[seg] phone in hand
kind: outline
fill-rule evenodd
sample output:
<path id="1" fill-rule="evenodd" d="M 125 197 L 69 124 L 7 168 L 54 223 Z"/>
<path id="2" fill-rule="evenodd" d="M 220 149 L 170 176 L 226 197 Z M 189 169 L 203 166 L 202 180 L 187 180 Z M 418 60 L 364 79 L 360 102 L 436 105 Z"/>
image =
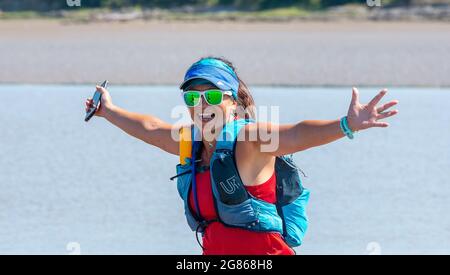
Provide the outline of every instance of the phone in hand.
<path id="1" fill-rule="evenodd" d="M 85 121 L 88 122 L 94 115 L 99 108 L 100 107 L 101 97 L 101 93 L 97 91 L 95 91 L 95 92 L 92 99 L 93 99 L 93 104 L 91 108 L 86 112 Z M 107 88 L 108 82 L 106 79 L 101 85 L 101 87 L 106 88 Z"/>

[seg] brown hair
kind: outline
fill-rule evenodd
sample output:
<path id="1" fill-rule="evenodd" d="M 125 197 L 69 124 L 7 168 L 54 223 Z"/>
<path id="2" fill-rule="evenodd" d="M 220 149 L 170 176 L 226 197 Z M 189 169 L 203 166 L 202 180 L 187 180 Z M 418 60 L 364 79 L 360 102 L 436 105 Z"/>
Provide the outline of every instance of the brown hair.
<path id="1" fill-rule="evenodd" d="M 248 87 L 242 79 L 238 76 L 237 71 L 234 65 L 228 60 L 222 57 L 209 56 L 201 59 L 202 60 L 207 58 L 211 58 L 219 60 L 223 62 L 229 66 L 235 73 L 237 77 L 239 82 L 239 86 L 237 96 L 237 104 L 240 110 L 236 110 L 236 115 L 242 118 L 251 119 L 255 119 L 255 103 L 253 98 L 250 92 Z"/>

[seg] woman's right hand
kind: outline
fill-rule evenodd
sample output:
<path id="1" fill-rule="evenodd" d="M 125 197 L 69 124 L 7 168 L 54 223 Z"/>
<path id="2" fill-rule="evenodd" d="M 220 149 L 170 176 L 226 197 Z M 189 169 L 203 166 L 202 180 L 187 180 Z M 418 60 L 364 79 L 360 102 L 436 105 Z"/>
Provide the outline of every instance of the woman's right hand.
<path id="1" fill-rule="evenodd" d="M 101 93 L 101 102 L 99 108 L 96 112 L 95 114 L 96 116 L 105 117 L 108 110 L 110 110 L 113 106 L 112 99 L 108 91 L 104 88 L 100 86 L 96 86 L 96 90 L 100 93 Z M 88 98 L 85 102 L 85 108 L 86 112 L 93 107 L 93 100 L 92 98 Z"/>

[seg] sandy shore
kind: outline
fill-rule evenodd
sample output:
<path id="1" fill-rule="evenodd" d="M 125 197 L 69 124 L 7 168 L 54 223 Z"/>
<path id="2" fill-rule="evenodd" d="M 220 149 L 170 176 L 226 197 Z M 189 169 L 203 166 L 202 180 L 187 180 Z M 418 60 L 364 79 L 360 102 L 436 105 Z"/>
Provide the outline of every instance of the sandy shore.
<path id="1" fill-rule="evenodd" d="M 0 83 L 97 83 L 105 78 L 116 84 L 176 84 L 180 82 L 187 67 L 199 57 L 209 55 L 225 56 L 234 62 L 243 78 L 251 85 L 365 85 L 388 86 L 407 85 L 430 86 L 450 86 L 450 23 L 430 23 L 336 22 L 247 23 L 217 22 L 184 23 L 180 22 L 146 22 L 78 24 L 64 24 L 55 20 L 36 20 L 14 21 L 0 21 Z"/>

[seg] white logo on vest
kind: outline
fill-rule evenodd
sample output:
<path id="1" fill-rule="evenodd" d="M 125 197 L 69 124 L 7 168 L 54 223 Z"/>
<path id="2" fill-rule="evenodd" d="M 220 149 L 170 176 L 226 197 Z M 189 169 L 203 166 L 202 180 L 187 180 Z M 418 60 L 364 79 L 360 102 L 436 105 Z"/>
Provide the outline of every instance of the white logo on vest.
<path id="1" fill-rule="evenodd" d="M 222 182 L 219 183 L 220 185 L 227 194 L 233 194 L 237 189 L 238 191 L 239 187 L 236 182 L 236 177 L 235 175 L 225 181 L 227 182 L 226 183 Z"/>

